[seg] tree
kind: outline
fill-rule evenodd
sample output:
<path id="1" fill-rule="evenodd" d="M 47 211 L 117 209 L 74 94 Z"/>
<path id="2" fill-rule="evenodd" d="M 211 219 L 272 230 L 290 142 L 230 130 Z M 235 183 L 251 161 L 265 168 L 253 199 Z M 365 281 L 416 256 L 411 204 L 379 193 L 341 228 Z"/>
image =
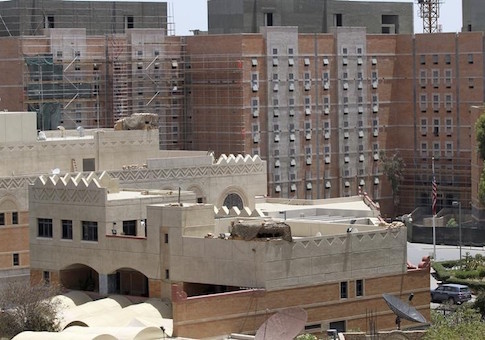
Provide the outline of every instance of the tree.
<path id="1" fill-rule="evenodd" d="M 444 339 L 451 340 L 457 339 L 458 340 L 464 339 L 471 340 L 482 340 L 485 333 L 485 323 L 481 321 L 481 314 L 467 305 L 463 305 L 455 310 L 454 312 L 445 316 L 438 312 L 434 311 L 431 314 L 432 324 L 424 336 L 424 340 L 440 340 Z"/>
<path id="2" fill-rule="evenodd" d="M 380 162 L 383 168 L 383 172 L 386 176 L 391 185 L 393 201 L 394 211 L 399 203 L 399 193 L 400 185 L 404 177 L 403 175 L 403 171 L 405 164 L 403 160 L 398 153 L 394 153 L 391 157 L 386 156 L 386 154 L 381 150 L 380 157 Z"/>
<path id="3" fill-rule="evenodd" d="M 485 160 L 485 114 L 482 114 L 477 120 L 475 124 L 476 139 L 477 143 L 478 151 L 480 157 Z"/>
<path id="4" fill-rule="evenodd" d="M 57 287 L 41 284 L 29 286 L 22 282 L 15 282 L 7 284 L 0 293 L 0 337 L 6 337 L 10 338 L 23 331 L 59 331 L 59 325 L 57 317 L 56 319 L 58 304 L 52 300 L 52 297 L 58 294 L 59 290 Z"/>

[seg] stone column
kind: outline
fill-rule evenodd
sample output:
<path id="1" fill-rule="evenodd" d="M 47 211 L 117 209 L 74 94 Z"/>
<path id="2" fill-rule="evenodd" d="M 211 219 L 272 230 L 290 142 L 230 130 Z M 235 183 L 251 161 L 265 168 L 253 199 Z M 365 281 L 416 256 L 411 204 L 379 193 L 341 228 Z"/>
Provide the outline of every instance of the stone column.
<path id="1" fill-rule="evenodd" d="M 99 274 L 99 291 L 100 295 L 108 295 L 108 275 L 106 274 Z"/>

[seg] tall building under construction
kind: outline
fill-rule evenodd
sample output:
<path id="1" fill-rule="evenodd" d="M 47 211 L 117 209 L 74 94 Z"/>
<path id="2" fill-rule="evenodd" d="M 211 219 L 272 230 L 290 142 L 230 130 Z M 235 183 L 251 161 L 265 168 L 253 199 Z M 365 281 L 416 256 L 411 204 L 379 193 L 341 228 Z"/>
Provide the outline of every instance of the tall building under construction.
<path id="1" fill-rule="evenodd" d="M 173 35 L 166 3 L 103 2 L 98 8 L 97 2 L 62 2 L 66 7 L 36 2 L 9 1 L 0 3 L 0 29 L 1 109 L 38 112 L 38 129 L 112 127 L 115 121 L 136 112 L 154 113 L 159 117 L 160 149 L 212 150 L 215 154 L 241 153 L 258 154 L 268 163 L 268 194 L 277 197 L 317 198 L 347 196 L 366 190 L 380 204 L 384 215 L 411 211 L 416 207 L 431 207 L 431 158 L 435 158 L 439 208 L 451 207 L 453 201 L 470 202 L 470 130 L 473 126 L 468 112 L 471 105 L 481 105 L 485 100 L 483 89 L 483 32 L 452 34 L 441 33 L 413 35 L 406 22 L 408 16 L 412 17 L 412 6 L 405 7 L 404 15 L 400 7 L 384 6 L 376 29 L 353 26 L 352 12 L 341 11 L 343 21 L 332 23 L 321 33 L 291 26 L 276 26 L 285 23 L 277 7 L 273 11 L 273 22 L 257 21 L 258 30 L 250 33 L 213 34 L 182 37 Z M 405 162 L 404 177 L 399 193 L 394 200 L 380 161 L 381 154 L 389 156 L 398 154 Z M 84 27 L 70 16 L 74 8 L 93 20 L 83 20 Z M 209 19 L 216 14 L 210 9 L 219 1 L 211 0 L 209 4 Z M 391 16 L 400 29 L 389 30 Z M 58 8 L 59 12 L 49 12 L 48 8 Z"/>

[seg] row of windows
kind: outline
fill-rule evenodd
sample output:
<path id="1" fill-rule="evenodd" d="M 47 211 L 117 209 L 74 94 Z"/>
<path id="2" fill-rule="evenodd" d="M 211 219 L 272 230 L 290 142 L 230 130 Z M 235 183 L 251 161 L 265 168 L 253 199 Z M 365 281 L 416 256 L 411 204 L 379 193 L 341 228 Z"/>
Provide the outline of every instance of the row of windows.
<path id="1" fill-rule="evenodd" d="M 361 279 L 355 281 L 355 296 L 358 297 L 364 296 L 364 281 Z M 340 282 L 340 297 L 341 299 L 345 299 L 349 297 L 348 290 L 348 284 L 350 284 L 346 281 L 342 281 L 344 282 Z"/>
<path id="2" fill-rule="evenodd" d="M 432 100 L 432 107 L 434 111 L 439 111 L 439 108 L 440 110 L 442 104 L 443 104 L 447 111 L 451 111 L 453 107 L 453 97 L 451 93 L 444 94 L 444 102 L 440 101 L 441 96 L 437 93 L 433 93 L 431 96 Z M 423 93 L 421 94 L 420 95 L 420 103 L 419 103 L 421 111 L 424 112 L 427 110 L 428 106 L 428 98 L 427 94 Z"/>
<path id="3" fill-rule="evenodd" d="M 432 63 L 436 65 L 440 63 L 440 55 L 436 54 L 430 55 L 432 56 L 421 54 L 419 58 L 420 58 L 420 63 L 421 65 L 425 65 L 430 58 Z M 452 64 L 451 63 L 452 57 L 451 59 L 451 54 L 445 54 L 441 57 L 443 57 L 443 62 L 448 65 Z M 474 57 L 473 53 L 468 53 L 467 56 L 467 61 L 470 65 L 474 63 Z"/>
<path id="4" fill-rule="evenodd" d="M 81 221 L 81 239 L 85 241 L 98 241 L 98 227 L 97 222 L 91 221 Z M 53 220 L 49 218 L 37 218 L 37 228 L 38 232 L 36 236 L 46 238 L 53 238 Z M 73 225 L 72 220 L 61 220 L 62 234 L 62 239 L 73 239 Z"/>
<path id="5" fill-rule="evenodd" d="M 11 215 L 11 221 L 10 221 L 12 225 L 16 225 L 19 223 L 19 219 L 18 212 L 12 212 Z M 6 216 L 8 215 L 4 212 L 1 212 L 0 215 L 0 226 L 2 225 L 6 225 L 8 221 L 7 222 Z"/>
<path id="6" fill-rule="evenodd" d="M 446 118 L 445 120 L 445 124 L 444 129 L 447 134 L 447 135 L 451 135 L 453 130 L 453 119 L 451 118 Z M 433 122 L 432 131 L 435 136 L 439 136 L 440 132 L 440 127 L 441 127 L 439 118 L 434 118 L 432 122 Z M 426 118 L 421 118 L 421 126 L 420 131 L 423 136 L 427 135 L 428 129 L 428 119 Z"/>

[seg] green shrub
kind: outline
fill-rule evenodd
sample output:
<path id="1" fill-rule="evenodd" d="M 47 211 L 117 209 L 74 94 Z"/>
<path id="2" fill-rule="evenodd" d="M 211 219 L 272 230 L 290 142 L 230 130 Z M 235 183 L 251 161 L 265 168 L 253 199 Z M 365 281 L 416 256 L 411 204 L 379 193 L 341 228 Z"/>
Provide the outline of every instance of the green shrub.
<path id="1" fill-rule="evenodd" d="M 479 277 L 479 271 L 477 270 L 468 270 L 470 271 L 462 270 L 456 270 L 454 274 L 455 277 L 461 279 L 478 279 Z"/>

